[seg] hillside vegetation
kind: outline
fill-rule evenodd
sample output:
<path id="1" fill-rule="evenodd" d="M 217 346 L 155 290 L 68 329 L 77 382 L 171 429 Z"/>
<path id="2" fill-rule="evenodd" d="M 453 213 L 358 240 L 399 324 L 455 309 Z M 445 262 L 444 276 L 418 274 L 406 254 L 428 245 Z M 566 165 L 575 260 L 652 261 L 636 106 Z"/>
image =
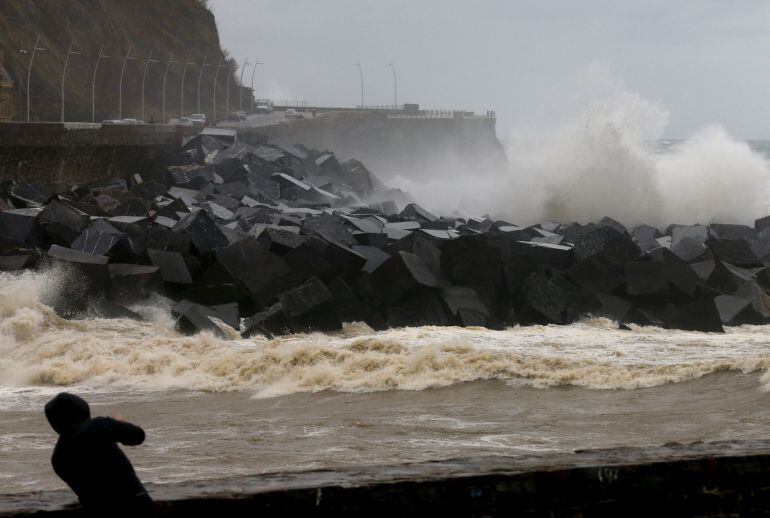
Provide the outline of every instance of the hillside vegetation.
<path id="1" fill-rule="evenodd" d="M 19 118 L 26 118 L 26 86 L 29 61 L 36 38 L 40 35 L 40 46 L 49 50 L 36 54 L 31 75 L 31 112 L 33 120 L 59 120 L 60 112 L 62 72 L 68 48 L 74 41 L 74 50 L 82 54 L 71 56 L 65 83 L 66 120 L 71 121 L 90 121 L 92 77 L 101 45 L 110 59 L 102 59 L 96 79 L 96 121 L 118 117 L 120 75 L 124 57 L 128 52 L 137 59 L 127 61 L 123 90 L 123 117 L 141 117 L 141 87 L 145 64 L 150 51 L 158 63 L 150 63 L 146 83 L 146 120 L 161 121 L 163 75 L 170 57 L 175 56 L 168 73 L 166 97 L 166 118 L 180 115 L 181 80 L 186 55 L 194 65 L 188 66 L 184 86 L 184 104 L 186 114 L 197 111 L 199 68 L 205 57 L 210 66 L 203 69 L 200 98 L 201 110 L 211 116 L 214 110 L 214 75 L 220 61 L 224 64 L 218 75 L 217 115 L 225 115 L 225 88 L 229 66 L 235 71 L 236 65 L 221 48 L 214 14 L 199 0 L 3 0 L 0 4 L 0 40 L 4 43 L 7 68 L 19 86 Z M 234 71 L 230 83 L 230 111 L 237 109 L 240 91 Z"/>

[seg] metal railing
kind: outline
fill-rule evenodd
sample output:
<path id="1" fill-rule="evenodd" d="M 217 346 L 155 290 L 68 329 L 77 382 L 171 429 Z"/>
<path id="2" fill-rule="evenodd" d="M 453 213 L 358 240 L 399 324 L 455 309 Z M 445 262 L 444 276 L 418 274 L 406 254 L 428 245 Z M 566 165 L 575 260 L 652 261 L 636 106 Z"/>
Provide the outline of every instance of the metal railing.
<path id="1" fill-rule="evenodd" d="M 302 100 L 289 100 L 283 99 L 285 100 L 274 100 L 274 108 L 305 108 L 309 107 L 309 102 Z"/>
<path id="2" fill-rule="evenodd" d="M 387 117 L 391 119 L 413 118 L 418 119 L 454 119 L 458 118 L 465 119 L 469 118 L 484 119 L 496 119 L 496 113 L 493 111 L 488 111 L 483 114 L 477 114 L 473 112 L 450 110 L 420 110 L 419 112 L 413 113 L 401 112 L 403 113 L 388 113 Z"/>
<path id="3" fill-rule="evenodd" d="M 305 113 L 316 112 L 320 113 L 333 112 L 346 112 L 351 114 L 369 112 L 381 113 L 390 119 L 403 118 L 442 119 L 470 118 L 483 119 L 496 119 L 496 112 L 489 110 L 482 114 L 478 114 L 474 112 L 461 110 L 414 110 L 412 107 L 417 105 L 358 105 L 352 108 L 348 107 L 314 106 L 303 100 L 275 100 L 273 106 L 276 111 L 283 111 L 289 107 Z"/>
<path id="4" fill-rule="evenodd" d="M 360 110 L 369 111 L 404 111 L 405 107 L 402 103 L 399 105 L 368 105 L 362 106 L 357 104 L 356 109 Z"/>

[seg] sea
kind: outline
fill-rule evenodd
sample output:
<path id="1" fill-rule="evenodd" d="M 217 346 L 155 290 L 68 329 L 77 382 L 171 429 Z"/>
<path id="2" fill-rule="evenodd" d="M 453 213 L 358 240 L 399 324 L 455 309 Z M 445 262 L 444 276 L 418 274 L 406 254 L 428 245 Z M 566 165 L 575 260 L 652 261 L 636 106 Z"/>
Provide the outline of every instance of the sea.
<path id="1" fill-rule="evenodd" d="M 93 415 L 119 416 L 146 429 L 146 443 L 126 449 L 142 481 L 163 484 L 265 473 L 412 462 L 487 455 L 512 456 L 583 449 L 770 437 L 770 327 L 745 325 L 714 334 L 631 326 L 627 331 L 607 319 L 588 319 L 569 326 L 538 326 L 491 330 L 482 328 L 426 327 L 375 331 L 361 323 L 347 323 L 338 333 L 243 339 L 236 330 L 227 328 L 224 340 L 209 333 L 186 337 L 175 332 L 168 299 L 157 297 L 133 308 L 146 320 L 62 319 L 51 308 L 52 297 L 65 296 L 67 281 L 55 270 L 0 275 L 0 494 L 64 488 L 51 469 L 50 459 L 56 436 L 44 418 L 43 405 L 61 390 L 78 394 L 90 401 Z M 570 157 L 549 163 L 551 181 L 568 169 L 578 172 L 573 195 L 561 196 L 558 184 L 543 184 L 554 197 L 544 204 L 567 215 L 582 214 L 589 220 L 618 211 L 621 222 L 663 214 L 682 223 L 707 222 L 712 216 L 723 222 L 749 223 L 770 212 L 764 190 L 770 176 L 768 142 L 737 142 L 714 128 L 685 141 L 657 141 L 654 150 L 641 153 L 640 131 L 630 141 L 615 110 L 602 109 L 610 114 L 598 130 L 590 116 L 571 130 L 542 156 Z M 644 204 L 622 203 L 632 180 L 658 189 L 656 201 L 632 191 L 629 200 L 643 199 Z M 523 200 L 521 189 L 501 190 L 499 200 Z M 501 212 L 524 203 L 500 203 Z M 676 191 L 676 178 L 688 179 Z"/>
<path id="2" fill-rule="evenodd" d="M 143 322 L 115 319 L 63 320 L 45 303 L 55 272 L 0 276 L 0 494 L 64 488 L 49 464 L 56 436 L 42 414 L 45 402 L 62 390 L 78 394 L 90 401 L 93 415 L 119 416 L 146 429 L 145 444 L 126 449 L 142 481 L 163 484 L 265 473 L 433 460 L 484 455 L 510 456 L 591 448 L 769 437 L 770 424 L 770 333 L 766 326 L 727 327 L 725 335 L 635 327 L 624 331 L 607 319 L 591 319 L 569 326 L 515 327 L 500 331 L 477 328 L 437 327 L 405 328 L 377 332 L 360 323 L 348 323 L 341 331 L 244 340 L 232 329 L 229 340 L 205 333 L 194 336 L 178 335 L 162 299 L 134 308 L 148 319 Z"/>

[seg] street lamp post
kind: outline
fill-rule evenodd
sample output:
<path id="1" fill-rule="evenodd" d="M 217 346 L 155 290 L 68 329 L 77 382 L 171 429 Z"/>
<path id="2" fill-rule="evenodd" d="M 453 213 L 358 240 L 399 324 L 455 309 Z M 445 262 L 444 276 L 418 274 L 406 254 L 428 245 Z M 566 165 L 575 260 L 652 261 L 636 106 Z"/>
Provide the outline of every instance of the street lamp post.
<path id="1" fill-rule="evenodd" d="M 204 58 L 203 63 L 200 68 L 197 89 L 197 109 L 198 113 L 202 113 L 200 100 L 201 84 L 202 75 L 205 68 L 211 66 L 207 62 L 207 58 L 205 55 Z"/>
<path id="2" fill-rule="evenodd" d="M 397 93 L 397 80 L 396 69 L 394 64 L 392 60 L 391 60 L 389 64 L 389 66 L 392 70 L 393 74 L 394 88 L 394 110 L 398 110 Z"/>
<path id="3" fill-rule="evenodd" d="M 247 57 L 242 67 L 240 79 L 240 95 L 239 110 L 243 112 L 243 77 L 245 70 L 251 63 L 250 64 Z"/>
<path id="4" fill-rule="evenodd" d="M 122 67 L 121 71 L 119 87 L 119 106 L 118 119 L 122 121 L 122 105 L 123 85 L 123 81 L 125 69 L 128 61 L 131 60 L 136 60 L 136 58 L 130 56 L 132 48 L 130 45 L 128 52 L 124 58 Z"/>
<path id="5" fill-rule="evenodd" d="M 110 58 L 110 56 L 103 54 L 104 44 L 100 48 L 99 53 L 96 64 L 94 70 L 92 82 L 92 122 L 95 122 L 95 86 L 97 74 L 98 69 L 101 58 Z"/>
<path id="6" fill-rule="evenodd" d="M 256 69 L 257 66 L 263 64 L 259 58 L 258 57 L 254 65 L 251 80 L 251 86 L 252 98 L 250 103 L 251 109 L 250 111 L 253 111 L 253 101 L 255 97 L 254 92 L 254 81 Z"/>
<path id="7" fill-rule="evenodd" d="M 149 51 L 148 57 L 145 63 L 142 82 L 142 122 L 146 121 L 145 114 L 145 86 L 148 69 L 150 63 L 157 63 L 160 61 L 152 59 L 152 50 Z"/>
<path id="8" fill-rule="evenodd" d="M 27 84 L 27 122 L 30 122 L 30 98 L 31 82 L 30 84 L 32 67 L 34 60 L 35 56 L 38 51 L 45 51 L 49 50 L 38 46 L 41 37 L 42 36 L 38 35 L 31 55 L 30 60 L 28 71 Z"/>
<path id="9" fill-rule="evenodd" d="M 189 53 L 185 60 L 185 64 L 183 70 L 182 78 L 181 83 L 180 108 L 180 118 L 184 116 L 184 95 L 185 79 L 187 67 L 190 65 L 195 65 L 195 63 L 189 62 Z"/>
<path id="10" fill-rule="evenodd" d="M 222 58 L 217 66 L 214 78 L 213 95 L 213 116 L 212 120 L 215 124 L 217 121 L 217 81 L 220 68 L 227 68 L 223 64 L 225 58 Z"/>
<path id="11" fill-rule="evenodd" d="M 364 91 L 363 72 L 362 67 L 359 60 L 355 64 L 359 71 L 360 76 L 361 88 L 361 108 L 363 111 L 364 107 Z"/>
<path id="12" fill-rule="evenodd" d="M 165 69 L 163 81 L 162 92 L 162 123 L 165 124 L 166 122 L 166 115 L 165 117 L 166 109 L 166 88 L 167 78 L 170 66 L 172 63 L 176 63 L 178 62 L 173 60 L 173 53 L 171 53 Z"/>
<path id="13" fill-rule="evenodd" d="M 229 95 L 230 93 L 229 86 L 233 70 L 233 66 L 232 61 L 228 69 L 228 75 L 226 85 L 226 115 L 228 118 L 230 114 Z"/>
<path id="14" fill-rule="evenodd" d="M 73 39 L 70 45 L 66 56 L 62 75 L 61 86 L 61 123 L 65 122 L 65 78 L 68 65 L 69 59 L 71 55 L 82 55 L 82 53 L 73 51 L 74 41 Z"/>

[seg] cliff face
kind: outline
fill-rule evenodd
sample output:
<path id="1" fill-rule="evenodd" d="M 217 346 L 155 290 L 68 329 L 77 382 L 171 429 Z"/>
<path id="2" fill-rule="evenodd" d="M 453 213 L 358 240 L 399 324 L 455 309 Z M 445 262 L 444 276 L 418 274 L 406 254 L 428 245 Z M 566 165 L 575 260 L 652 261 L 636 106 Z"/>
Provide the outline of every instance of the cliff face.
<path id="1" fill-rule="evenodd" d="M 124 57 L 129 52 L 134 59 L 127 62 L 123 87 L 122 117 L 142 117 L 141 91 L 144 69 L 149 55 L 158 62 L 149 64 L 145 93 L 146 120 L 161 121 L 163 76 L 170 57 L 177 61 L 169 66 L 166 95 L 166 118 L 179 117 L 185 56 L 195 65 L 188 65 L 184 85 L 184 108 L 187 115 L 197 111 L 199 68 L 205 57 L 211 66 L 204 68 L 201 86 L 201 110 L 210 115 L 214 110 L 213 79 L 219 63 L 224 62 L 218 77 L 217 110 L 219 115 L 225 114 L 225 87 L 229 65 L 235 65 L 221 48 L 214 14 L 199 0 L 3 0 L 0 4 L 0 41 L 4 42 L 6 67 L 15 80 L 18 88 L 18 119 L 26 119 L 27 72 L 36 37 L 40 36 L 40 46 L 48 50 L 36 54 L 31 75 L 31 115 L 33 120 L 59 121 L 61 108 L 61 77 L 68 49 L 74 41 L 74 50 L 82 54 L 70 56 L 65 82 L 65 112 L 67 121 L 90 121 L 92 79 L 100 47 L 109 58 L 101 60 L 96 78 L 96 121 L 118 117 L 120 75 Z M 231 111 L 237 109 L 240 90 L 233 73 L 230 83 Z"/>

